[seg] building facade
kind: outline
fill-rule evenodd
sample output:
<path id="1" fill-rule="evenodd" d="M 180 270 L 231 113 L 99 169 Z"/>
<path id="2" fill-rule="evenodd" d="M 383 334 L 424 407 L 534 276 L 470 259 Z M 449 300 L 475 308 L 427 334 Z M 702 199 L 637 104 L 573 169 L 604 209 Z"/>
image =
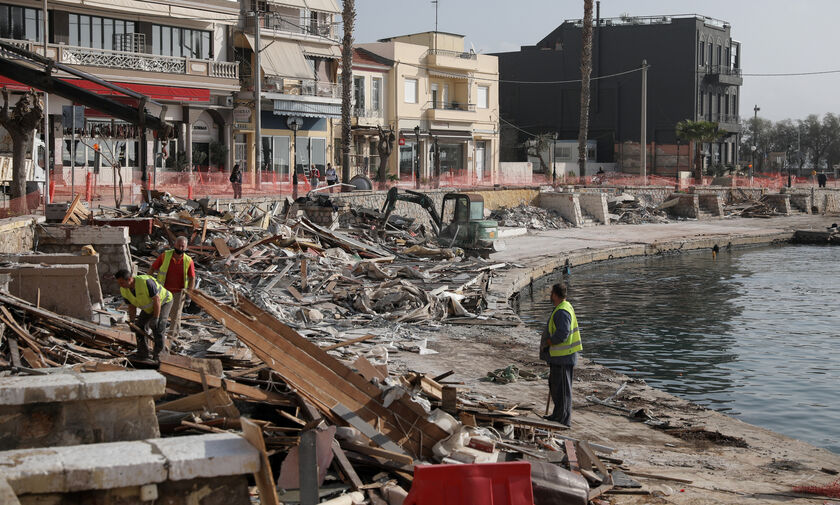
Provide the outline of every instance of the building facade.
<path id="1" fill-rule="evenodd" d="M 499 88 L 498 62 L 496 57 L 464 50 L 464 36 L 439 32 L 426 32 L 383 39 L 375 43 L 360 44 L 358 47 L 392 64 L 383 86 L 386 115 L 383 122 L 393 128 L 398 139 L 392 156 L 388 160 L 389 174 L 404 184 L 435 179 L 434 150 L 436 144 L 440 161 L 440 178 L 460 184 L 478 184 L 491 182 L 498 171 L 499 131 L 498 110 Z"/>
<path id="2" fill-rule="evenodd" d="M 619 170 L 631 173 L 640 172 L 641 106 L 641 72 L 642 62 L 647 61 L 647 120 L 646 127 L 648 174 L 673 175 L 679 170 L 691 170 L 694 150 L 676 138 L 676 124 L 685 119 L 717 122 L 722 135 L 719 141 L 704 145 L 701 150 L 704 165 L 734 165 L 739 162 L 737 150 L 740 127 L 741 45 L 731 38 L 729 23 L 702 16 L 684 16 L 628 17 L 596 20 L 593 35 L 593 64 L 590 107 L 589 140 L 596 141 L 597 161 L 617 163 Z M 581 20 L 565 21 L 534 46 L 523 46 L 520 51 L 498 54 L 501 79 L 502 161 L 520 161 L 525 159 L 525 141 L 533 134 L 556 133 L 559 140 L 573 140 L 578 138 L 580 106 L 580 83 L 571 81 L 580 80 Z"/>
<path id="3" fill-rule="evenodd" d="M 142 146 L 137 128 L 93 110 L 78 106 L 73 110 L 71 101 L 57 96 L 50 96 L 48 111 L 51 137 L 51 164 L 57 178 L 72 180 L 71 167 L 76 165 L 83 173 L 94 163 L 93 144 L 99 144 L 128 168 L 138 168 L 140 149 L 146 150 L 147 167 L 150 171 L 177 170 L 190 166 L 205 169 L 229 165 L 231 157 L 226 150 L 232 143 L 232 93 L 239 90 L 238 65 L 233 61 L 232 42 L 239 20 L 239 2 L 226 0 L 205 0 L 199 4 L 184 0 L 163 2 L 87 0 L 50 0 L 48 4 L 47 57 L 144 95 L 167 108 L 163 117 L 176 125 L 176 137 L 167 146 L 157 145 L 151 138 Z M 5 0 L 0 3 L 0 38 L 44 55 L 43 3 Z M 57 76 L 77 85 L 134 105 L 137 101 L 93 83 L 56 72 Z M 29 88 L 0 75 L 0 83 L 13 91 L 23 91 Z M 163 110 L 158 105 L 148 104 L 146 109 L 157 116 Z M 0 142 L 0 150 L 6 150 L 5 141 Z M 75 132 L 71 126 L 74 115 L 76 122 Z"/>
<path id="4" fill-rule="evenodd" d="M 335 26 L 335 19 L 340 10 L 335 0 L 272 0 L 255 6 L 243 1 L 244 28 L 235 41 L 236 60 L 241 63 L 242 90 L 234 96 L 235 113 L 240 120 L 235 123 L 235 159 L 253 173 L 255 165 L 256 105 L 255 89 L 256 79 L 261 79 L 260 114 L 263 179 L 289 181 L 294 170 L 300 180 L 305 179 L 313 167 L 324 173 L 327 161 L 333 156 L 333 119 L 340 118 L 340 92 L 336 82 L 340 53 Z M 256 68 L 255 53 L 260 50 L 260 69 Z M 249 9 L 260 8 L 261 16 L 254 16 Z M 257 20 L 260 24 L 258 38 L 256 27 Z"/>

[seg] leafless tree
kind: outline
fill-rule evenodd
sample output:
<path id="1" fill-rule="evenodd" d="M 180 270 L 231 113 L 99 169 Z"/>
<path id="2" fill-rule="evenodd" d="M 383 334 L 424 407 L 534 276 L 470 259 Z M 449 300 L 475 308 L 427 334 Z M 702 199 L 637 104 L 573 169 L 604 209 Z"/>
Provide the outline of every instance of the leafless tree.
<path id="1" fill-rule="evenodd" d="M 387 168 L 388 160 L 393 150 L 395 139 L 395 135 L 392 130 L 384 131 L 381 126 L 378 126 L 379 134 L 379 139 L 377 147 L 380 163 L 377 178 L 381 185 L 384 186 L 387 181 Z"/>
<path id="2" fill-rule="evenodd" d="M 25 200 L 27 175 L 26 171 L 25 154 L 27 144 L 32 133 L 43 121 L 43 107 L 37 93 L 31 89 L 24 94 L 10 112 L 8 88 L 3 87 L 2 92 L 4 102 L 0 116 L 0 123 L 9 133 L 13 142 L 13 172 L 11 190 L 12 205 L 11 210 L 16 213 L 24 213 L 28 210 Z M 33 163 L 37 163 L 37 153 L 33 151 Z M 46 159 L 44 169 L 48 169 Z"/>

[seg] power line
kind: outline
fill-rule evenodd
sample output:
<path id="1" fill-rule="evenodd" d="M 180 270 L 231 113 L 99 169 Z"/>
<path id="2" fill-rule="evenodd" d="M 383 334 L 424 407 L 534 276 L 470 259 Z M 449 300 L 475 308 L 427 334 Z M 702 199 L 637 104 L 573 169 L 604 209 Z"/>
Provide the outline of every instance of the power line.
<path id="1" fill-rule="evenodd" d="M 760 77 L 775 77 L 798 76 L 823 75 L 828 74 L 833 74 L 840 73 L 840 70 L 828 70 L 826 71 L 800 72 L 796 73 L 742 73 L 741 76 Z"/>

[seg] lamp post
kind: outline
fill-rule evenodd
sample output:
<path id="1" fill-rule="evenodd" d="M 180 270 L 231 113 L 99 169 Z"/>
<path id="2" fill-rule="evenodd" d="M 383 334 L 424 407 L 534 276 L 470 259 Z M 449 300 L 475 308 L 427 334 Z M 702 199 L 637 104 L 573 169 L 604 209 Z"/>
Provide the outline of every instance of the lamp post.
<path id="1" fill-rule="evenodd" d="M 677 154 L 675 168 L 675 182 L 678 188 L 679 184 L 679 172 L 680 164 L 679 166 L 680 160 L 680 145 L 681 141 L 680 137 L 677 137 L 676 141 L 677 149 Z"/>
<path id="2" fill-rule="evenodd" d="M 551 158 L 552 176 L 552 180 L 553 184 L 556 184 L 556 169 L 555 165 L 556 147 L 556 141 L 558 137 L 558 133 L 554 132 L 552 136 L 552 142 L 551 153 L 550 160 Z"/>
<path id="3" fill-rule="evenodd" d="M 419 190 L 420 186 L 420 129 L 419 125 L 414 127 L 414 131 L 416 143 L 415 148 L 415 166 L 414 170 L 415 182 L 415 188 Z"/>
<path id="4" fill-rule="evenodd" d="M 755 167 L 755 152 L 757 147 L 758 133 L 757 113 L 760 109 L 756 104 L 754 107 L 753 140 L 753 144 L 751 148 L 752 154 L 752 162 L 750 167 L 749 174 L 750 182 L 752 182 L 753 175 L 753 171 Z"/>

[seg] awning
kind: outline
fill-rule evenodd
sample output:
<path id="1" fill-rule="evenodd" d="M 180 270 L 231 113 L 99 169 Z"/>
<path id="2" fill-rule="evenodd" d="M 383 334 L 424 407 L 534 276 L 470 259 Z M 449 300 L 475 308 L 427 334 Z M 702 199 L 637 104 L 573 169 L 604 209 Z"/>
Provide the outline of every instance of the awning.
<path id="1" fill-rule="evenodd" d="M 262 69 L 267 75 L 305 79 L 314 79 L 314 72 L 306 61 L 299 45 L 293 42 L 285 41 L 275 39 L 264 44 L 261 49 L 261 65 Z M 255 38 L 249 34 L 244 34 L 253 50 L 256 50 Z"/>
<path id="2" fill-rule="evenodd" d="M 429 75 L 432 76 L 447 78 L 469 80 L 473 76 L 469 74 L 464 74 L 445 72 L 434 70 L 428 70 Z"/>
<path id="3" fill-rule="evenodd" d="M 113 10 L 117 10 L 125 12 L 131 12 L 144 14 L 153 13 L 157 13 L 165 10 L 165 7 L 158 3 L 147 2 L 135 0 L 84 0 L 83 4 L 87 6 Z"/>
<path id="4" fill-rule="evenodd" d="M 273 0 L 271 4 L 277 4 L 283 6 L 287 6 L 301 8 L 306 8 L 306 4 L 304 0 Z"/>
<path id="5" fill-rule="evenodd" d="M 274 101 L 274 115 L 294 115 L 306 117 L 329 118 L 333 118 L 338 119 L 341 115 L 341 104 L 335 104 L 312 102 L 305 102 L 294 100 L 286 100 L 278 99 Z"/>
<path id="6" fill-rule="evenodd" d="M 147 96 L 152 99 L 157 100 L 187 102 L 210 102 L 210 89 L 202 88 L 191 88 L 114 82 L 114 84 Z M 101 95 L 123 97 L 121 93 L 89 81 L 74 79 L 62 79 L 69 83 Z M 31 87 L 7 78 L 0 76 L 0 87 L 7 86 L 10 90 L 21 91 L 27 90 Z"/>
<path id="7" fill-rule="evenodd" d="M 311 10 L 321 11 L 333 13 L 340 13 L 341 9 L 335 0 L 304 0 L 308 8 Z"/>
<path id="8" fill-rule="evenodd" d="M 189 19 L 199 19 L 213 21 L 227 22 L 233 24 L 237 24 L 239 20 L 239 13 L 224 13 L 216 11 L 204 10 L 198 10 L 194 8 L 190 8 L 178 7 L 173 5 L 169 7 L 170 15 L 174 17 Z"/>
<path id="9" fill-rule="evenodd" d="M 301 43 L 300 46 L 305 55 L 326 58 L 337 59 L 341 59 L 341 51 L 338 45 L 323 46 L 310 43 Z"/>
<path id="10" fill-rule="evenodd" d="M 431 136 L 440 138 L 441 139 L 451 139 L 468 140 L 472 140 L 473 136 L 471 131 L 453 130 L 437 130 L 433 129 L 429 132 Z"/>

